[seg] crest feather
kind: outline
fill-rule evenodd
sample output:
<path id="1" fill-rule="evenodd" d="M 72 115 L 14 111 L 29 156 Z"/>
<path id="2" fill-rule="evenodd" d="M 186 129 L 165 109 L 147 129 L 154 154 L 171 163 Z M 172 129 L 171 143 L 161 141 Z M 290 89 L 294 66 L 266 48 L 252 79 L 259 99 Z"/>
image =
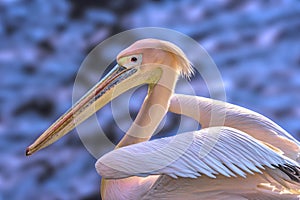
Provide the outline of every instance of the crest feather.
<path id="1" fill-rule="evenodd" d="M 157 39 L 150 38 L 146 39 L 139 40 L 126 49 L 121 52 L 118 56 L 118 57 L 138 51 L 142 49 L 159 49 L 169 53 L 173 55 L 174 60 L 176 64 L 176 66 L 175 66 L 180 73 L 180 75 L 184 77 L 189 79 L 194 73 L 194 70 L 190 62 L 187 57 L 184 53 L 179 47 L 172 43 L 167 41 Z"/>

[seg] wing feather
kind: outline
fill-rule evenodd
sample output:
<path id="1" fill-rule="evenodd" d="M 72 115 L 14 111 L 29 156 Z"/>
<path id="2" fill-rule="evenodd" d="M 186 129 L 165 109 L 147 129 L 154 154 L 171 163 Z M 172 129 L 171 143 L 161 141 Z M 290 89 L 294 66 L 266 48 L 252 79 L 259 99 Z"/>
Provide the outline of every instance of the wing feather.
<path id="1" fill-rule="evenodd" d="M 240 130 L 265 143 L 271 148 L 276 149 L 278 153 L 283 152 L 286 156 L 296 160 L 297 158 L 300 162 L 299 151 L 300 153 L 300 143 L 291 135 L 275 123 L 266 117 L 258 113 L 242 107 L 225 102 L 224 102 L 202 97 L 179 94 L 173 94 L 170 104 L 169 111 L 175 113 L 188 116 L 196 120 L 200 123 L 202 128 L 211 127 L 217 125 L 221 126 L 222 125 Z M 216 122 L 212 123 L 211 118 L 214 117 Z"/>
<path id="2" fill-rule="evenodd" d="M 214 178 L 218 175 L 223 175 L 227 177 L 237 177 L 235 176 L 245 177 L 249 174 L 271 172 L 267 175 L 274 176 L 278 183 L 293 182 L 300 179 L 293 177 L 291 169 L 299 169 L 299 164 L 293 160 L 275 151 L 260 141 L 241 131 L 227 127 L 212 127 L 198 131 L 185 133 L 174 136 L 141 143 L 117 149 L 105 155 L 98 160 L 96 164 L 97 172 L 103 177 L 107 179 L 115 179 L 124 178 L 132 176 L 165 175 L 175 178 L 179 177 L 184 178 L 196 178 L 203 175 Z M 294 175 L 299 177 L 299 171 L 295 171 Z M 284 168 L 281 166 L 290 166 Z M 206 152 L 205 156 L 202 152 Z M 281 172 L 275 172 L 276 170 Z"/>

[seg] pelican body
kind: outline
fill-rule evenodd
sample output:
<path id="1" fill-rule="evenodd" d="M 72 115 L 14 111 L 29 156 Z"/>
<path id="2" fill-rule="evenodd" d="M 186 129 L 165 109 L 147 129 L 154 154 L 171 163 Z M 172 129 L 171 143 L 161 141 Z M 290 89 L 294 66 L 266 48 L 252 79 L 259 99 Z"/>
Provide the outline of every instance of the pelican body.
<path id="1" fill-rule="evenodd" d="M 188 59 L 179 47 L 169 42 L 155 39 L 143 39 L 134 43 L 117 55 L 117 65 L 80 100 L 51 126 L 31 145 L 26 149 L 26 155 L 30 155 L 56 141 L 113 99 L 131 88 L 144 84 L 148 84 L 148 92 L 137 116 L 133 123 L 115 149 L 98 159 L 95 166 L 98 173 L 102 176 L 101 195 L 104 200 L 174 199 L 299 199 L 300 187 L 299 142 L 283 129 L 269 119 L 253 111 L 228 103 L 202 97 L 174 94 L 174 89 L 179 76 L 189 77 L 193 74 L 193 70 Z M 149 141 L 154 132 L 165 115 L 168 111 L 188 116 L 198 121 L 203 129 L 184 133 L 169 137 Z M 217 118 L 212 122 L 213 116 L 224 116 L 224 118 Z"/>

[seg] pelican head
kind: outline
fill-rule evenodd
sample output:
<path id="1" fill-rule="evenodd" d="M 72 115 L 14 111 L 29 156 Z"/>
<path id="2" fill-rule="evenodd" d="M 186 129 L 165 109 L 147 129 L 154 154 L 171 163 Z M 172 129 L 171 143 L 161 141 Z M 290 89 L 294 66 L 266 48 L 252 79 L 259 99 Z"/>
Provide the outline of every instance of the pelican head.
<path id="1" fill-rule="evenodd" d="M 183 52 L 175 45 L 169 42 L 156 39 L 144 39 L 136 42 L 118 54 L 117 59 L 117 65 L 89 91 L 69 110 L 54 123 L 32 144 L 26 149 L 26 155 L 30 155 L 39 150 L 51 144 L 69 132 L 74 128 L 116 97 L 134 87 L 144 84 L 149 84 L 148 96 L 151 92 L 153 87 L 159 83 L 173 91 L 177 79 L 180 74 L 188 78 L 193 72 L 191 65 Z"/>

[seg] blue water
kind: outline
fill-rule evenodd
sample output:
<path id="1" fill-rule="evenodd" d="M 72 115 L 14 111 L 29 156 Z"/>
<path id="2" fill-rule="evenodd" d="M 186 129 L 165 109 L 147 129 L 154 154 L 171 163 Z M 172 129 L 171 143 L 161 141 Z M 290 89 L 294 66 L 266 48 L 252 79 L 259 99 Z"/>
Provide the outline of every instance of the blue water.
<path id="1" fill-rule="evenodd" d="M 99 194 L 100 178 L 94 168 L 95 159 L 86 151 L 75 131 L 48 148 L 30 157 L 25 157 L 25 148 L 56 119 L 71 106 L 73 86 L 77 71 L 86 55 L 99 43 L 112 35 L 128 29 L 147 26 L 156 26 L 174 29 L 188 35 L 199 42 L 209 53 L 217 65 L 224 81 L 227 94 L 227 101 L 246 107 L 263 114 L 272 119 L 300 140 L 300 19 L 300 2 L 295 0 L 279 1 L 235 1 L 231 0 L 217 1 L 163 1 L 111 1 L 57 0 L 49 1 L 33 0 L 29 1 L 15 0 L 1 0 L 0 5 L 0 149 L 0 200 L 39 199 L 100 199 Z M 103 129 L 110 133 L 108 137 L 116 143 L 120 138 L 122 131 L 114 122 L 108 106 L 101 111 Z M 135 116 L 146 90 L 142 88 L 135 92 L 136 99 L 131 100 L 131 117 Z M 172 133 L 174 124 L 178 123 L 178 116 L 169 115 L 163 131 Z M 207 96 L 207 91 L 199 86 L 197 93 Z M 129 127 L 129 121 L 124 120 L 125 127 Z M 196 85 L 202 80 L 192 80 Z"/>

